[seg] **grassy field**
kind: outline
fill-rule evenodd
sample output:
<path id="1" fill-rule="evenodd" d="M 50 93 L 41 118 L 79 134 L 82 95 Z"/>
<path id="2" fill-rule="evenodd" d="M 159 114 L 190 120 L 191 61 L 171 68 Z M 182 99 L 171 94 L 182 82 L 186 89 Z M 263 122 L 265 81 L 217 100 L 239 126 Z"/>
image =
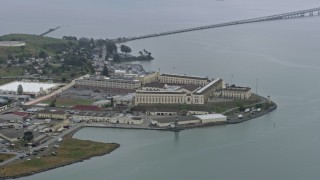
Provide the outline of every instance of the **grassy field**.
<path id="1" fill-rule="evenodd" d="M 94 102 L 93 100 L 83 99 L 79 99 L 63 98 L 55 98 L 55 104 L 58 107 L 65 106 L 65 107 L 77 105 L 90 105 Z M 51 99 L 47 100 L 42 102 L 42 103 L 49 104 L 54 100 L 54 99 Z"/>
<path id="2" fill-rule="evenodd" d="M 16 79 L 0 79 L 0 85 L 2 85 L 6 84 L 15 80 Z"/>
<path id="3" fill-rule="evenodd" d="M 23 68 L 19 67 L 13 67 L 7 68 L 9 67 L 3 68 L 4 67 L 0 68 L 0 77 L 13 76 L 18 76 L 23 75 Z"/>
<path id="4" fill-rule="evenodd" d="M 0 36 L 0 41 L 6 41 L 15 40 L 22 41 L 26 42 L 26 46 L 20 47 L 0 47 L 0 57 L 6 57 L 10 54 L 13 55 L 30 54 L 34 56 L 34 55 L 38 55 L 38 54 L 42 49 L 50 54 L 53 54 L 53 49 L 59 46 L 66 46 L 68 42 L 68 41 L 61 39 L 54 38 L 48 37 L 44 37 L 36 35 L 22 34 L 10 34 L 8 35 Z"/>
<path id="5" fill-rule="evenodd" d="M 12 158 L 16 156 L 13 154 L 0 154 L 0 162 L 2 162 Z"/>
<path id="6" fill-rule="evenodd" d="M 59 148 L 57 150 L 57 155 L 55 156 L 49 155 L 45 157 L 41 157 L 40 159 L 33 158 L 30 160 L 19 161 L 17 162 L 0 168 L 0 177 L 9 176 L 20 176 L 27 175 L 28 173 L 41 171 L 68 164 L 72 163 L 95 156 L 106 154 L 111 152 L 120 146 L 114 143 L 103 143 L 90 141 L 86 140 L 82 140 L 74 139 L 70 137 L 66 137 L 61 143 Z"/>

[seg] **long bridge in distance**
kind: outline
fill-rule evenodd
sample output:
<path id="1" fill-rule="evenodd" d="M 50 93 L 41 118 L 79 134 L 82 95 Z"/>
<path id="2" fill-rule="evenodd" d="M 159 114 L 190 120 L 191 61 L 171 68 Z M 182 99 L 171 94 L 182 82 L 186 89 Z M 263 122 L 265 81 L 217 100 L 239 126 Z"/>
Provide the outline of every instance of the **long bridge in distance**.
<path id="1" fill-rule="evenodd" d="M 291 12 L 273 15 L 255 18 L 242 20 L 216 24 L 185 29 L 170 31 L 145 35 L 132 37 L 122 37 L 115 39 L 111 40 L 117 43 L 122 43 L 130 41 L 155 37 L 175 34 L 188 32 L 201 30 L 231 26 L 244 24 L 253 23 L 263 22 L 268 21 L 272 21 L 290 19 L 302 18 L 305 17 L 320 16 L 320 7 L 317 8 L 309 9 Z"/>

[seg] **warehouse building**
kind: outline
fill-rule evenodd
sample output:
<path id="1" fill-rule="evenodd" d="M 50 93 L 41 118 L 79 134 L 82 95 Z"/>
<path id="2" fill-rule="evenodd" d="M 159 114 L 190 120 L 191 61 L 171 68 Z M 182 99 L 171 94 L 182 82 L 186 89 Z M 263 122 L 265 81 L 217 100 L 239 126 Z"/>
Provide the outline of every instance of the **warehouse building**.
<path id="1" fill-rule="evenodd" d="M 37 117 L 40 119 L 52 119 L 63 120 L 67 118 L 67 113 L 66 115 L 65 111 L 59 110 L 45 110 L 37 112 Z"/>
<path id="2" fill-rule="evenodd" d="M 17 89 L 18 91 L 18 86 L 21 85 L 23 90 L 23 95 L 29 95 L 34 98 L 40 96 L 48 94 L 57 88 L 58 88 L 59 84 L 40 82 L 22 81 L 16 81 L 6 84 L 0 86 L 0 94 L 12 94 L 16 95 L 18 94 Z"/>
<path id="3" fill-rule="evenodd" d="M 72 120 L 75 122 L 86 122 L 90 121 L 95 122 L 109 122 L 111 118 L 112 115 L 110 113 L 102 112 L 77 112 L 72 116 Z"/>
<path id="4" fill-rule="evenodd" d="M 111 118 L 110 123 L 116 124 L 120 123 L 118 124 L 131 124 L 138 125 L 143 123 L 144 122 L 144 118 L 130 115 L 119 114 L 118 116 L 114 117 Z"/>
<path id="5" fill-rule="evenodd" d="M 202 121 L 200 119 L 194 116 L 171 116 L 173 117 L 157 118 L 156 118 L 152 120 L 152 124 L 153 124 L 159 127 L 168 127 L 172 126 L 176 124 L 181 125 L 185 125 L 198 124 Z"/>
<path id="6" fill-rule="evenodd" d="M 196 117 L 202 121 L 200 122 L 204 124 L 207 123 L 226 123 L 227 121 L 227 117 L 221 114 L 205 114 L 201 115 L 194 115 L 194 117 Z"/>
<path id="7" fill-rule="evenodd" d="M 180 116 L 160 118 L 156 118 L 152 120 L 152 124 L 157 126 L 160 127 L 173 127 L 175 124 L 180 125 L 186 125 L 205 124 L 210 123 L 221 124 L 225 124 L 227 121 L 227 117 L 223 115 L 219 114 L 206 114 L 202 115 L 198 115 Z"/>

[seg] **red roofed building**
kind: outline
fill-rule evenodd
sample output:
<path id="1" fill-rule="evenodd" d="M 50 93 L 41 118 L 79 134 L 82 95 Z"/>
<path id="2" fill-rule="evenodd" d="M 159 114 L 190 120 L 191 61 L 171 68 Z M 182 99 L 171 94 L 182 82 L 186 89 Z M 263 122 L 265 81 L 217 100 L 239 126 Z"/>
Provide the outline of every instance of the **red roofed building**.
<path id="1" fill-rule="evenodd" d="M 94 111 L 100 111 L 103 109 L 97 106 L 87 105 L 76 105 L 71 108 L 75 110 L 79 110 Z"/>
<path id="2" fill-rule="evenodd" d="M 28 118 L 29 114 L 26 112 L 21 112 L 15 111 L 17 112 L 8 112 L 3 114 L 9 114 L 18 116 L 24 119 Z"/>
<path id="3" fill-rule="evenodd" d="M 25 112 L 14 112 L 10 114 L 14 114 L 20 116 L 24 118 L 28 117 L 29 114 Z"/>
<path id="4" fill-rule="evenodd" d="M 0 121 L 2 122 L 6 121 L 10 122 L 8 121 L 12 122 L 12 121 L 16 123 L 20 121 L 22 121 L 26 119 L 27 119 L 29 114 L 24 112 L 9 112 L 7 113 L 1 114 L 0 117 Z"/>

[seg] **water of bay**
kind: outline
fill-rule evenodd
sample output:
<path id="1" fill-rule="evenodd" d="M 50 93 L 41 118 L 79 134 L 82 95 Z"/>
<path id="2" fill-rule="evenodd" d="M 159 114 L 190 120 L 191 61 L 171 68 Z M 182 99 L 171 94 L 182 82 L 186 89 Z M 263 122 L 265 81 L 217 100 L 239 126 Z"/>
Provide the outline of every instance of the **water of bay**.
<path id="1" fill-rule="evenodd" d="M 320 17 L 253 24 L 201 31 L 143 40 L 127 43 L 136 53 L 143 49 L 149 50 L 155 58 L 154 62 L 141 62 L 147 70 L 160 70 L 164 72 L 224 78 L 229 83 L 233 74 L 233 82 L 240 85 L 253 87 L 253 92 L 258 78 L 258 93 L 265 96 L 269 95 L 280 106 L 276 111 L 254 120 L 240 124 L 182 131 L 178 134 L 167 132 L 85 128 L 74 134 L 76 138 L 107 142 L 116 142 L 121 144 L 120 148 L 111 154 L 21 179 L 110 179 L 186 179 L 263 179 L 318 179 L 318 172 L 320 165 L 320 158 L 318 154 L 320 147 L 319 135 L 320 101 L 319 97 L 320 87 L 318 79 L 320 66 L 319 57 Z M 9 11 L 1 5 L 0 12 L 1 34 L 12 32 L 41 33 L 40 29 L 46 26 L 45 30 L 53 24 L 66 26 L 52 34 L 52 36 L 72 35 L 92 37 L 112 37 L 137 35 L 213 23 L 239 19 L 308 8 L 317 7 L 319 3 L 314 0 L 301 1 L 275 0 L 262 0 L 258 2 L 250 0 L 200 1 L 171 1 L 167 0 L 159 1 L 142 0 L 138 1 L 77 1 L 77 4 L 70 4 L 71 1 L 40 1 L 32 0 L 27 3 L 19 0 L 4 2 L 19 12 L 10 16 L 2 16 Z M 44 13 L 41 17 L 36 13 L 36 9 Z M 53 9 L 60 9 L 57 15 Z"/>

